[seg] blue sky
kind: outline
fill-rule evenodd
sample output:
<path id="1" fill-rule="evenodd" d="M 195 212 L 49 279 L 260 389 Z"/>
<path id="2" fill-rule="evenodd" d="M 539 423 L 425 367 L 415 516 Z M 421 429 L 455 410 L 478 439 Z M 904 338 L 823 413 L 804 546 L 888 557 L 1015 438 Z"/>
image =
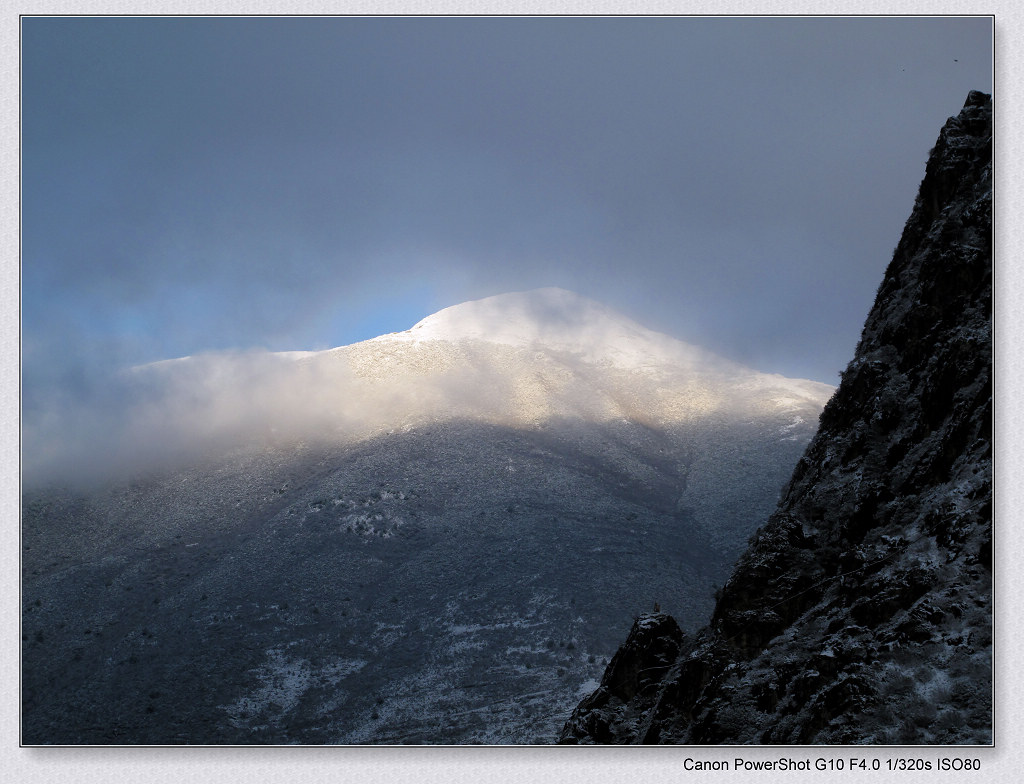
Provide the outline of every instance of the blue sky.
<path id="1" fill-rule="evenodd" d="M 850 356 L 923 175 L 926 158 L 944 120 L 958 111 L 970 89 L 991 90 L 991 20 L 984 18 L 97 18 L 24 18 L 22 25 L 22 347 L 26 412 L 53 392 L 82 396 L 116 367 L 206 351 L 327 348 L 406 328 L 441 307 L 506 291 L 559 285 L 614 306 L 642 323 L 756 368 L 833 383 Z"/>

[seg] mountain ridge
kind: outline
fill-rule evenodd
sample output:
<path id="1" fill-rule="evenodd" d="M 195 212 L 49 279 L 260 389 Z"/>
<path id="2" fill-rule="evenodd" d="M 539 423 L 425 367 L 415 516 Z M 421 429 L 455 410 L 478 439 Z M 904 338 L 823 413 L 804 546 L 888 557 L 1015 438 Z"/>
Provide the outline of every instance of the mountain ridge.
<path id="1" fill-rule="evenodd" d="M 132 373 L 172 369 L 179 364 L 219 358 L 273 357 L 281 360 L 303 362 L 360 349 L 368 351 L 391 344 L 422 344 L 434 341 L 451 344 L 484 343 L 523 349 L 554 349 L 590 363 L 640 370 L 663 364 L 673 364 L 696 372 L 746 375 L 777 383 L 785 381 L 812 391 L 814 395 L 829 394 L 834 386 L 810 379 L 790 377 L 754 369 L 672 336 L 647 328 L 614 308 L 571 291 L 556 287 L 541 288 L 502 293 L 447 306 L 423 318 L 408 329 L 384 334 L 364 340 L 320 350 L 264 351 L 260 350 L 211 352 L 153 361 L 130 368 Z"/>
<path id="2" fill-rule="evenodd" d="M 563 350 L 580 355 L 587 361 L 617 361 L 628 367 L 659 361 L 729 364 L 726 360 L 685 342 L 647 328 L 608 306 L 562 288 L 546 287 L 537 289 L 499 294 L 450 306 L 426 317 L 407 330 L 378 337 L 377 341 L 390 340 L 408 341 L 443 340 L 453 341 L 476 340 L 526 348 L 536 345 Z"/>

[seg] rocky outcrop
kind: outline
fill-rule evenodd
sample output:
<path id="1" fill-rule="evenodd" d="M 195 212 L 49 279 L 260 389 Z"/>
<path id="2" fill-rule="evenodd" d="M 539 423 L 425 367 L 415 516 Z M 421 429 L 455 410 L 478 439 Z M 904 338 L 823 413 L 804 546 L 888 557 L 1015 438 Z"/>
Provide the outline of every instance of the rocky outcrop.
<path id="1" fill-rule="evenodd" d="M 756 533 L 720 594 L 709 626 L 685 642 L 669 617 L 646 617 L 638 621 L 596 692 L 580 704 L 562 731 L 562 743 L 991 743 L 992 496 L 991 491 L 991 99 L 972 91 L 959 115 L 947 121 L 931 154 L 915 206 L 880 287 L 853 360 L 820 418 L 818 433 L 798 463 L 776 511 Z"/>

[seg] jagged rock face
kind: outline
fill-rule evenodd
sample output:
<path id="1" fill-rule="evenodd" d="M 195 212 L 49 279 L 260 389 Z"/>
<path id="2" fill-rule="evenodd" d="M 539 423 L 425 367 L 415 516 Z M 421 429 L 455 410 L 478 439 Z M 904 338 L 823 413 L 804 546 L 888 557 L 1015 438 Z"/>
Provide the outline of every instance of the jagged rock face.
<path id="1" fill-rule="evenodd" d="M 709 626 L 680 648 L 672 666 L 631 694 L 612 692 L 614 660 L 599 690 L 580 705 L 562 732 L 562 743 L 783 743 L 970 744 L 991 742 L 991 546 L 991 97 L 972 91 L 961 113 L 947 122 L 930 157 L 916 203 L 879 290 L 855 356 L 821 418 L 818 432 L 798 464 L 778 508 L 753 538 L 719 597 Z M 670 623 L 641 618 L 648 628 L 643 639 L 652 651 L 679 645 Z M 640 646 L 636 626 L 620 658 L 641 659 L 652 654 Z"/>

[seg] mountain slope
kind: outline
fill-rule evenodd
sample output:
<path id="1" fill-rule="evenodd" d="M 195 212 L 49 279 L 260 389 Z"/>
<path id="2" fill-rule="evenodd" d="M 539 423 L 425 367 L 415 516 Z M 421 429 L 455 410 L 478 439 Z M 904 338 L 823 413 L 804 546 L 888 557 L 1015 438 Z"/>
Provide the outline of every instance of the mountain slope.
<path id="1" fill-rule="evenodd" d="M 992 735 L 991 256 L 991 101 L 987 95 L 971 93 L 961 113 L 946 123 L 931 154 L 915 206 L 880 287 L 855 356 L 821 418 L 819 430 L 795 470 L 779 506 L 753 538 L 717 599 L 710 626 L 686 638 L 667 614 L 639 618 L 604 675 L 600 688 L 581 702 L 560 737 L 566 743 L 990 743 Z"/>
<path id="2" fill-rule="evenodd" d="M 648 330 L 567 291 L 541 290 L 459 305 L 422 321 L 422 328 L 324 352 L 196 357 L 140 368 L 126 377 L 146 394 L 124 413 L 131 445 L 142 439 L 173 455 L 155 463 L 125 447 L 138 470 L 75 489 L 36 486 L 23 498 L 23 739 L 27 743 L 549 743 L 566 717 L 566 708 L 594 685 L 626 620 L 658 601 L 691 627 L 708 613 L 713 592 L 756 520 L 775 503 L 785 472 L 809 439 L 830 387 L 747 370 Z M 105 460 L 97 444 L 91 462 Z"/>

